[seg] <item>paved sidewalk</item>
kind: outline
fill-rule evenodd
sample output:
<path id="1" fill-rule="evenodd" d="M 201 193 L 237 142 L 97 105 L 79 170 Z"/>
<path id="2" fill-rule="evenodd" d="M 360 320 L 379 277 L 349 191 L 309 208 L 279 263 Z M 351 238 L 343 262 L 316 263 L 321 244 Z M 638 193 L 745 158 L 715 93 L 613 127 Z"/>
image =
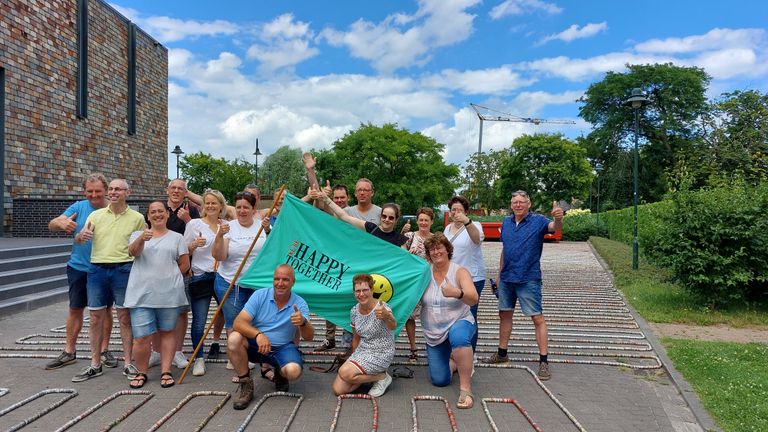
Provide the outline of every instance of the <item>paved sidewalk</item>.
<path id="1" fill-rule="evenodd" d="M 396 378 L 387 393 L 378 400 L 378 425 L 380 431 L 404 431 L 413 428 L 411 398 L 415 395 L 433 395 L 447 398 L 460 431 L 488 431 L 491 427 L 480 400 L 484 398 L 514 398 L 543 431 L 646 431 L 704 431 L 659 359 L 654 337 L 648 338 L 613 286 L 611 280 L 586 243 L 545 244 L 543 261 L 545 313 L 549 322 L 552 380 L 540 384 L 527 367 L 535 371 L 537 355 L 530 319 L 517 315 L 509 352 L 514 361 L 505 368 L 478 367 L 472 383 L 477 402 L 472 410 L 455 409 L 459 391 L 457 381 L 443 389 L 429 385 L 425 366 L 412 366 L 414 379 Z M 62 350 L 66 303 L 59 304 L 0 319 L 0 387 L 10 391 L 0 398 L 0 430 L 8 430 L 63 399 L 67 394 L 48 394 L 3 415 L 9 406 L 47 389 L 75 389 L 78 395 L 24 427 L 24 431 L 53 431 L 116 392 L 130 389 L 120 369 L 104 369 L 104 376 L 81 383 L 72 383 L 70 378 L 88 363 L 87 331 L 81 333 L 78 364 L 53 371 L 44 371 L 44 364 Z M 229 382 L 233 372 L 226 370 L 223 363 L 209 363 L 205 377 L 186 376 L 185 383 L 166 390 L 159 387 L 159 368 L 151 369 L 145 388 L 155 396 L 116 426 L 119 431 L 148 430 L 188 395 L 195 392 L 235 392 L 236 385 Z M 329 389 L 334 375 L 306 370 L 302 378 L 290 390 L 304 396 L 289 431 L 325 431 L 330 429 L 337 401 Z M 204 394 L 189 401 L 159 429 L 164 430 L 192 430 L 205 420 L 223 396 Z M 268 399 L 253 417 L 246 430 L 282 431 L 297 401 L 285 396 Z M 247 411 L 233 411 L 230 398 L 211 418 L 204 430 L 235 430 L 244 422 L 259 398 L 275 389 L 255 372 L 256 398 Z M 72 430 L 101 429 L 143 399 L 145 395 L 127 395 L 118 397 L 78 423 Z M 371 431 L 372 408 L 369 400 L 344 399 L 336 431 Z M 498 324 L 494 299 L 487 285 L 481 303 L 479 357 L 495 352 Z M 422 431 L 452 430 L 443 402 L 417 401 L 418 430 Z M 524 416 L 513 404 L 489 403 L 489 413 L 500 430 L 533 430 Z M 500 247 L 499 243 L 486 243 L 483 250 L 490 277 L 496 277 Z M 397 362 L 407 363 L 407 344 L 404 332 L 398 340 Z M 113 349 L 120 353 L 118 332 L 112 337 Z M 322 334 L 323 319 L 313 318 L 318 334 Z M 330 356 L 306 355 L 307 360 L 329 360 Z M 16 339 L 39 333 L 21 345 Z M 301 345 L 308 352 L 321 341 Z M 709 423 L 706 413 L 697 412 Z"/>

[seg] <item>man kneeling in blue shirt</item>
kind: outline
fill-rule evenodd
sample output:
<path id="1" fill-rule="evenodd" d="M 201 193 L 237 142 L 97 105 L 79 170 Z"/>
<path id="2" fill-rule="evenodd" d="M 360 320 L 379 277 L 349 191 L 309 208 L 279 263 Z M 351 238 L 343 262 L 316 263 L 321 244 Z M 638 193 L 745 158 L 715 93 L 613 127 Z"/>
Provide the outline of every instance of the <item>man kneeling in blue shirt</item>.
<path id="1" fill-rule="evenodd" d="M 228 336 L 227 345 L 229 358 L 239 378 L 238 391 L 233 403 L 234 409 L 239 410 L 245 409 L 253 398 L 254 387 L 248 366 L 248 361 L 255 363 L 268 363 L 275 368 L 274 382 L 277 391 L 288 391 L 288 382 L 298 379 L 302 372 L 303 360 L 295 342 L 297 333 L 305 340 L 313 340 L 314 328 L 308 319 L 309 309 L 305 300 L 290 291 L 295 281 L 293 268 L 283 263 L 275 269 L 272 288 L 266 288 L 255 291 L 234 321 L 232 333 Z"/>

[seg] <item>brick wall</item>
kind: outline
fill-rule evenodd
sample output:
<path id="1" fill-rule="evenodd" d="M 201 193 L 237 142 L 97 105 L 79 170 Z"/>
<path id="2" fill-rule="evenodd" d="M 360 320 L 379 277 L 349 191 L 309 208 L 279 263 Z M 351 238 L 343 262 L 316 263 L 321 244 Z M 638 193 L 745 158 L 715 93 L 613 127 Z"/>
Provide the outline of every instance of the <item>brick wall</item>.
<path id="1" fill-rule="evenodd" d="M 14 212 L 17 214 L 23 214 L 27 217 L 35 221 L 36 223 L 14 224 L 12 233 L 13 237 L 71 237 L 71 234 L 61 233 L 52 233 L 48 231 L 47 225 L 50 220 L 62 214 L 75 200 L 68 199 L 24 198 L 16 198 L 14 201 Z M 128 203 L 133 209 L 145 214 L 149 204 L 153 201 L 158 200 L 165 201 L 168 196 L 160 196 L 156 197 L 140 197 L 138 198 L 130 197 Z"/>
<path id="2" fill-rule="evenodd" d="M 5 68 L 6 85 L 5 164 L 4 192 L 6 205 L 5 226 L 17 236 L 40 232 L 40 227 L 46 228 L 49 219 L 61 213 L 60 204 L 82 199 L 82 180 L 90 172 L 102 172 L 109 178 L 127 178 L 138 196 L 162 196 L 167 182 L 167 90 L 167 49 L 140 30 L 136 32 L 136 134 L 128 135 L 128 88 L 127 71 L 128 21 L 102 0 L 89 0 L 88 87 L 88 116 L 82 120 L 76 117 L 77 63 L 77 0 L 2 0 L 0 4 L 0 67 Z M 53 216 L 42 210 L 47 206 L 59 206 Z"/>

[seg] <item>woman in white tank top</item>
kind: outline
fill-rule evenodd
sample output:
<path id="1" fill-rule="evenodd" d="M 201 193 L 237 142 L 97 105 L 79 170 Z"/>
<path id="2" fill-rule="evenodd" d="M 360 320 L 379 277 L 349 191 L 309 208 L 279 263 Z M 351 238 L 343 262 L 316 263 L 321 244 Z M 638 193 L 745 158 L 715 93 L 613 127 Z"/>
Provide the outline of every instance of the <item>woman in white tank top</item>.
<path id="1" fill-rule="evenodd" d="M 427 253 L 427 259 L 430 263 L 431 279 L 422 299 L 421 321 L 425 339 L 430 381 L 437 386 L 449 386 L 453 371 L 458 371 L 459 377 L 460 393 L 457 408 L 472 408 L 474 400 L 471 390 L 471 378 L 473 366 L 472 339 L 476 331 L 476 324 L 469 307 L 478 303 L 478 295 L 468 271 L 464 268 L 451 262 L 453 247 L 448 239 L 442 233 L 435 233 L 424 242 Z"/>

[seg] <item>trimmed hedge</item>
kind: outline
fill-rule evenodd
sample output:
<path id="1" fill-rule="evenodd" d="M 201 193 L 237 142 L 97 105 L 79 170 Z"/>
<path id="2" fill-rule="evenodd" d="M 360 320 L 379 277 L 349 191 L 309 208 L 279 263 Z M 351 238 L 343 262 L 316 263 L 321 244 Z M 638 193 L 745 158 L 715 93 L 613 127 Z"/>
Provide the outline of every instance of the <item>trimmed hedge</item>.
<path id="1" fill-rule="evenodd" d="M 646 254 L 650 259 L 671 270 L 674 276 L 713 307 L 731 302 L 762 301 L 768 300 L 768 221 L 765 216 L 765 210 L 768 204 L 768 183 L 755 188 L 740 186 L 677 193 L 674 197 L 672 210 L 662 215 L 660 227 L 651 242 L 645 245 Z"/>
<path id="2" fill-rule="evenodd" d="M 768 218 L 764 215 L 768 204 L 768 183 L 757 187 L 749 187 L 741 185 L 677 193 L 670 200 L 638 206 L 638 232 L 640 252 L 652 262 L 669 270 L 674 278 L 712 307 L 734 302 L 768 301 Z M 633 207 L 600 213 L 600 221 L 610 239 L 631 245 L 633 237 Z M 603 227 L 596 227 L 595 215 L 583 214 L 566 219 L 563 234 L 567 240 L 580 240 L 589 229 L 598 230 Z"/>

